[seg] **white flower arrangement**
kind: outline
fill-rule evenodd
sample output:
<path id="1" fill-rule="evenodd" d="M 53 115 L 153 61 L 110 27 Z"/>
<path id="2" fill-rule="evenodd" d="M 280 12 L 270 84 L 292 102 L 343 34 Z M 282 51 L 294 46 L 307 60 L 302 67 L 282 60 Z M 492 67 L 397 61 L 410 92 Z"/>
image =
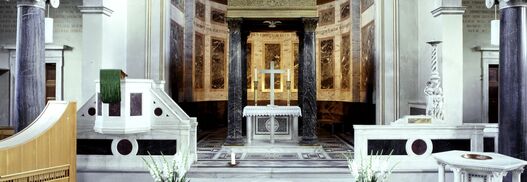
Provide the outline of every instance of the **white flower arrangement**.
<path id="1" fill-rule="evenodd" d="M 153 178 L 155 182 L 187 182 L 190 180 L 186 179 L 187 167 L 187 162 L 188 156 L 186 152 L 182 151 L 176 153 L 173 158 L 172 161 L 168 161 L 162 153 L 162 161 L 156 161 L 148 151 L 149 156 L 148 160 L 142 157 L 142 159 L 149 170 L 150 174 Z"/>
<path id="2" fill-rule="evenodd" d="M 390 166 L 389 159 L 393 151 L 387 156 L 383 156 L 382 152 L 377 152 L 373 156 L 373 151 L 371 156 L 365 158 L 361 158 L 361 160 L 355 160 L 348 156 L 348 166 L 352 176 L 355 178 L 355 182 L 386 182 L 391 174 L 393 169 L 394 169 L 395 165 Z"/>

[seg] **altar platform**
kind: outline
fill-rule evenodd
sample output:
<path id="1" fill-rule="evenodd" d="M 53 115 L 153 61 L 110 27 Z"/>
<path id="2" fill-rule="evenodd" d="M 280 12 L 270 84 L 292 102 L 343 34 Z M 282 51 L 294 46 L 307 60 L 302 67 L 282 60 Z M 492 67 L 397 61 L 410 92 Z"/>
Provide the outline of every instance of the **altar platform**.
<path id="1" fill-rule="evenodd" d="M 333 179 L 331 181 L 350 181 L 351 177 L 348 170 L 346 156 L 353 156 L 353 147 L 343 139 L 334 135 L 330 135 L 329 132 L 323 132 L 319 137 L 319 146 L 299 146 L 298 142 L 288 141 L 280 141 L 272 144 L 267 140 L 254 140 L 253 143 L 242 146 L 223 146 L 225 138 L 225 130 L 219 130 L 202 137 L 198 142 L 198 161 L 191 168 L 188 175 L 194 181 L 216 181 L 220 178 L 237 179 L 246 179 L 249 181 L 273 181 L 274 178 L 278 179 L 285 178 L 292 179 L 287 181 L 320 181 L 324 179 Z M 240 162 L 236 167 L 229 167 L 228 163 L 230 159 L 231 152 L 234 152 L 236 156 L 236 161 Z"/>

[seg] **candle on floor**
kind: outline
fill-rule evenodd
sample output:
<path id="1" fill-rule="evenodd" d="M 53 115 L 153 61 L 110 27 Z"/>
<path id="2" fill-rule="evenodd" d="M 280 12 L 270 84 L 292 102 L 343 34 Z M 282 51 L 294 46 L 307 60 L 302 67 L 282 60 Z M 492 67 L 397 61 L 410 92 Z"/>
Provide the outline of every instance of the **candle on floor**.
<path id="1" fill-rule="evenodd" d="M 234 165 L 236 164 L 235 159 L 235 153 L 233 152 L 231 152 L 231 164 Z"/>

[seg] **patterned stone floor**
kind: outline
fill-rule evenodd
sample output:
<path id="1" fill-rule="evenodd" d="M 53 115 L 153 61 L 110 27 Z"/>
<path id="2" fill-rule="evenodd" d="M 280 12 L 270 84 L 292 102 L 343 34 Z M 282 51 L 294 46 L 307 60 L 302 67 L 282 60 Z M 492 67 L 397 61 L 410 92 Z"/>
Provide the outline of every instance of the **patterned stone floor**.
<path id="1" fill-rule="evenodd" d="M 251 147 L 258 146 L 257 142 L 248 148 L 240 147 L 235 149 L 223 146 L 226 130 L 219 130 L 215 132 L 204 133 L 198 138 L 202 138 L 198 142 L 198 160 L 201 161 L 230 160 L 231 151 L 236 153 L 236 160 L 277 161 L 314 160 L 337 161 L 346 161 L 346 156 L 350 156 L 353 152 L 353 147 L 340 137 L 324 133 L 323 132 L 319 138 L 320 147 L 303 148 L 294 143 L 283 143 L 280 145 L 263 146 L 263 149 L 267 148 L 274 148 L 265 150 L 260 149 L 251 150 Z"/>

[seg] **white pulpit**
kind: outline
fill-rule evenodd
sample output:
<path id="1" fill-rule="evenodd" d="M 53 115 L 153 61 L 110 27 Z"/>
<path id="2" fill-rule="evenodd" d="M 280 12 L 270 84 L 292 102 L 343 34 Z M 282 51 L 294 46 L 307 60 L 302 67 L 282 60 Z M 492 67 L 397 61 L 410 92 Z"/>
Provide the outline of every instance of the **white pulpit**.
<path id="1" fill-rule="evenodd" d="M 437 161 L 439 165 L 438 172 L 438 182 L 445 182 L 444 174 L 445 172 L 445 166 L 449 166 L 454 174 L 454 182 L 465 182 L 478 181 L 497 182 L 501 182 L 503 178 L 508 172 L 512 172 L 513 182 L 520 182 L 521 174 L 525 165 L 527 165 L 527 161 L 525 161 L 511 157 L 496 153 L 490 153 L 462 151 L 455 150 L 446 152 L 431 154 Z"/>
<path id="2" fill-rule="evenodd" d="M 296 106 L 278 106 L 271 105 L 267 106 L 246 106 L 243 111 L 243 116 L 247 118 L 247 143 L 251 143 L 253 138 L 268 137 L 273 144 L 276 137 L 275 132 L 282 131 L 281 137 L 278 139 L 286 139 L 296 141 L 298 140 L 298 117 L 301 116 L 301 111 L 300 107 Z M 285 118 L 285 122 L 277 122 L 276 118 L 280 117 Z M 262 118 L 265 120 L 258 120 Z"/>

